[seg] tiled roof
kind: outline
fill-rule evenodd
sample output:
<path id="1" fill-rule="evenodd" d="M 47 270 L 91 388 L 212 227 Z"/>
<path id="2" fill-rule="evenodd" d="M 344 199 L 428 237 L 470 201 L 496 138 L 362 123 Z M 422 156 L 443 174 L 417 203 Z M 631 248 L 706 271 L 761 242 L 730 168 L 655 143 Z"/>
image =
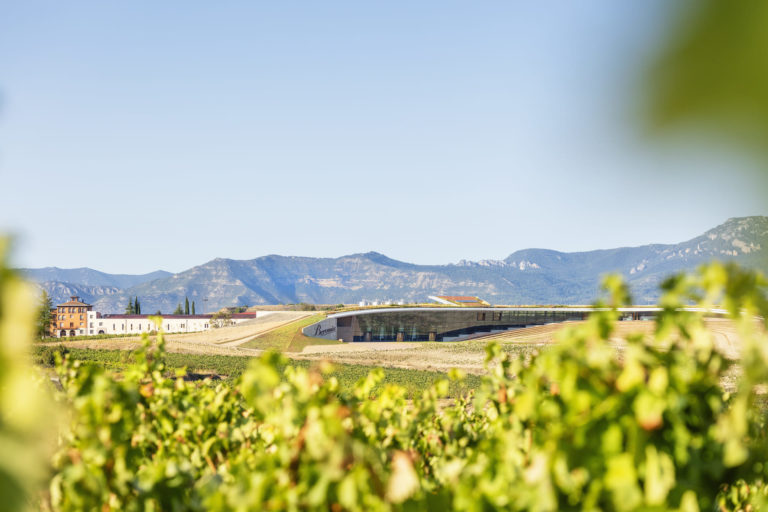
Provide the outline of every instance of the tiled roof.
<path id="1" fill-rule="evenodd" d="M 92 305 L 79 301 L 73 301 L 71 300 L 64 303 L 58 305 L 57 307 L 74 306 L 85 306 L 87 307 Z"/>

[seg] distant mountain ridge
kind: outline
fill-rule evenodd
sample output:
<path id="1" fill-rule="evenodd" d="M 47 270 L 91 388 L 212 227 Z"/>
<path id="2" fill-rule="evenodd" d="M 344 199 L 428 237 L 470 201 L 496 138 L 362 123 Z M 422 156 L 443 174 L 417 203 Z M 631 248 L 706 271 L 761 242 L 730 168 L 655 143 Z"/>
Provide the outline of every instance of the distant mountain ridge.
<path id="1" fill-rule="evenodd" d="M 75 291 L 103 312 L 122 312 L 129 297 L 139 296 L 145 311 L 171 311 L 187 297 L 196 302 L 198 312 L 211 312 L 225 306 L 308 302 L 313 303 L 355 303 L 361 300 L 404 300 L 408 302 L 424 302 L 429 295 L 477 295 L 494 304 L 588 304 L 597 297 L 601 276 L 607 272 L 620 272 L 629 282 L 635 303 L 654 303 L 658 298 L 658 283 L 672 272 L 693 268 L 712 259 L 733 260 L 752 268 L 768 270 L 768 217 L 733 218 L 697 237 L 679 244 L 660 244 L 570 253 L 541 249 L 527 249 L 514 252 L 503 260 L 462 261 L 448 265 L 419 265 L 398 261 L 376 252 L 361 253 L 334 258 L 319 258 L 270 255 L 248 260 L 216 259 L 176 274 L 161 271 L 141 276 L 113 275 L 87 269 L 23 269 L 27 276 L 37 281 L 58 301 L 65 291 Z"/>
<path id="2" fill-rule="evenodd" d="M 20 271 L 30 279 L 38 282 L 43 281 L 74 283 L 85 286 L 104 286 L 122 288 L 126 288 L 156 279 L 168 277 L 173 273 L 160 270 L 145 274 L 138 275 L 126 274 L 109 274 L 85 267 L 73 269 L 62 269 L 55 267 L 45 267 L 38 269 L 20 269 Z"/>

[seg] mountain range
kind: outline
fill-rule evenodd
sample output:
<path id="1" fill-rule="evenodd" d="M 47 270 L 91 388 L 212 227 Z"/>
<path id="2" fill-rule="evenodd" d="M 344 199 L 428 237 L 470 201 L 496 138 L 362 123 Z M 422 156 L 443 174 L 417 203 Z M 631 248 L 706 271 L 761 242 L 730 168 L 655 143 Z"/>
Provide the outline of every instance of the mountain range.
<path id="1" fill-rule="evenodd" d="M 659 244 L 569 253 L 543 249 L 527 249 L 514 252 L 502 260 L 461 261 L 447 265 L 418 265 L 395 260 L 376 252 L 359 253 L 335 258 L 319 258 L 269 255 L 250 260 L 216 259 L 176 274 L 160 271 L 142 275 L 108 274 L 87 268 L 71 269 L 46 268 L 21 270 L 48 292 L 57 304 L 77 294 L 103 313 L 122 313 L 129 298 L 138 296 L 144 312 L 170 312 L 187 297 L 196 301 L 197 312 L 212 312 L 226 306 L 298 303 L 355 303 L 361 300 L 402 300 L 406 302 L 426 302 L 429 295 L 476 295 L 493 304 L 589 304 L 597 297 L 601 276 L 608 272 L 619 272 L 629 282 L 635 304 L 651 304 L 658 299 L 658 285 L 668 275 L 715 259 L 735 261 L 747 267 L 768 270 L 768 217 L 756 216 L 731 219 L 695 238 L 678 244 Z"/>

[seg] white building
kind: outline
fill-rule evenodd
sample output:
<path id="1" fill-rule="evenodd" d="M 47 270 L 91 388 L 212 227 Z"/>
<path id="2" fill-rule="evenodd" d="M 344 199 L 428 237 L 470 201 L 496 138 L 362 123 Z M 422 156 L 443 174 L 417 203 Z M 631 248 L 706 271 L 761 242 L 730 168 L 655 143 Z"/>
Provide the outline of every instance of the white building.
<path id="1" fill-rule="evenodd" d="M 155 332 L 161 330 L 166 333 L 180 333 L 204 331 L 211 328 L 211 315 L 161 315 L 162 322 L 159 326 L 149 318 L 154 316 L 152 315 L 103 314 L 90 310 L 87 314 L 87 334 L 91 335 L 106 334 L 137 334 Z M 235 325 L 271 313 L 269 312 L 259 312 L 255 313 L 233 313 L 228 321 L 228 325 Z"/>

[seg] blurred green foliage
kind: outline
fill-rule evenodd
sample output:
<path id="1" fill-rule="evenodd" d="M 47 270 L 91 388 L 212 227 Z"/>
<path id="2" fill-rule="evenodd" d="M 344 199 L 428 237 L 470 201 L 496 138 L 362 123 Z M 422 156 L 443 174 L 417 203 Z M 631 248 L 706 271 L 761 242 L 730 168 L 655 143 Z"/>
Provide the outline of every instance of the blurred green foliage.
<path id="1" fill-rule="evenodd" d="M 30 344 L 37 334 L 38 308 L 39 299 L 34 288 L 20 279 L 5 263 L 8 245 L 7 239 L 0 238 L 0 505 L 3 510 L 35 510 L 38 499 L 38 491 L 46 476 L 47 465 L 46 460 L 55 447 L 56 423 L 56 410 L 47 393 L 48 389 L 42 376 L 32 369 L 28 360 L 28 352 Z"/>
<path id="2" fill-rule="evenodd" d="M 654 128 L 664 130 L 670 127 L 684 124 L 704 128 L 724 138 L 737 141 L 765 156 L 768 145 L 768 27 L 768 3 L 758 0 L 727 2 L 715 0 L 685 1 L 673 6 L 679 10 L 679 22 L 672 25 L 669 35 L 651 75 L 650 85 L 651 101 L 649 117 Z"/>

